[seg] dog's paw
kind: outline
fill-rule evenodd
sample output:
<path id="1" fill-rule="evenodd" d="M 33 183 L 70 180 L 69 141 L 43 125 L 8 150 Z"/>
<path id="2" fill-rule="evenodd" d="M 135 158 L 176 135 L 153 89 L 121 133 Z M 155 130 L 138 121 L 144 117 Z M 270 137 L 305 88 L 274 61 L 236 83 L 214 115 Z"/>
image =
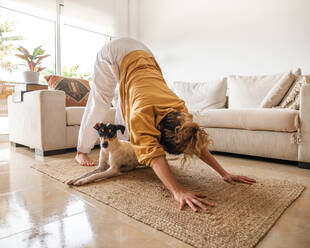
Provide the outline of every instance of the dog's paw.
<path id="1" fill-rule="evenodd" d="M 78 180 L 74 178 L 73 179 L 69 179 L 66 183 L 68 185 L 72 185 Z"/>
<path id="2" fill-rule="evenodd" d="M 83 179 L 81 179 L 76 181 L 72 184 L 75 186 L 79 186 L 83 185 L 87 183 L 87 181 Z"/>

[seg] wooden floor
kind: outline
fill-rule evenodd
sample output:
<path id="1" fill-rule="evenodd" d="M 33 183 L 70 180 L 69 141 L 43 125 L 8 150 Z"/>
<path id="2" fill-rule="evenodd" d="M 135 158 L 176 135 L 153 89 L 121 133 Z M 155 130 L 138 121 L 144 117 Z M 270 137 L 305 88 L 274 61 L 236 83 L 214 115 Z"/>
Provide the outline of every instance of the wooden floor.
<path id="1" fill-rule="evenodd" d="M 70 153 L 42 158 L 36 157 L 33 151 L 23 147 L 10 148 L 8 143 L 0 143 L 0 247 L 115 247 L 137 248 L 192 247 L 178 240 L 124 215 L 118 211 L 72 189 L 63 184 L 52 179 L 30 168 L 31 164 L 73 157 L 75 153 Z M 289 172 L 290 180 L 302 183 L 307 186 L 301 197 L 284 213 L 264 239 L 256 247 L 273 248 L 288 248 L 310 248 L 310 170 L 300 169 L 296 167 L 271 161 L 263 161 L 219 155 L 215 156 L 223 166 L 250 166 L 254 168 L 259 168 L 258 172 L 268 177 L 268 171 L 279 173 Z M 92 152 L 97 154 L 99 149 Z"/>

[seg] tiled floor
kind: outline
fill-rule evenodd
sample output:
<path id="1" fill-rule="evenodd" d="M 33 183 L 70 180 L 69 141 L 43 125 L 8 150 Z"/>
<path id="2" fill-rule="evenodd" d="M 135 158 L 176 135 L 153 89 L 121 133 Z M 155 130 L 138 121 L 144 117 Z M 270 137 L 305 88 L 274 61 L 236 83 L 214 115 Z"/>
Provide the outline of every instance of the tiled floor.
<path id="1" fill-rule="evenodd" d="M 130 218 L 114 209 L 78 192 L 55 180 L 30 168 L 31 164 L 66 158 L 72 158 L 75 153 L 70 153 L 48 157 L 35 157 L 34 152 L 26 148 L 10 148 L 8 143 L 0 143 L 0 247 L 111 247 L 115 248 L 122 247 L 128 248 L 133 247 L 137 248 L 190 247 L 190 246 L 178 240 Z M 281 217 L 264 239 L 258 244 L 258 248 L 267 247 L 278 248 L 287 247 L 310 248 L 310 189 L 310 171 L 279 163 L 216 155 L 218 161 L 224 166 L 249 166 L 256 172 L 268 176 L 268 171 L 275 172 L 289 180 L 302 183 L 308 187 L 302 195 Z M 93 153 L 99 153 L 96 149 Z M 262 173 L 262 168 L 266 169 Z"/>

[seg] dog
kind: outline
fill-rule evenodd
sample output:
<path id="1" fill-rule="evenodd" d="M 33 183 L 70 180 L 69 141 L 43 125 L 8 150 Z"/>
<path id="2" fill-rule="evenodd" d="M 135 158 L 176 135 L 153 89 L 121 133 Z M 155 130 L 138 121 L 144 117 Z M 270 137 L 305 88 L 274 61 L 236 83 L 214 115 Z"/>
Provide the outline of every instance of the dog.
<path id="1" fill-rule="evenodd" d="M 120 130 L 124 135 L 125 127 L 121 125 L 116 125 L 112 124 L 99 122 L 94 127 L 98 132 L 100 139 L 100 152 L 99 161 L 98 165 L 96 169 L 79 177 L 71 179 L 66 184 L 70 185 L 78 186 L 93 182 L 97 180 L 104 179 L 119 175 L 123 172 L 127 172 L 132 170 L 139 166 L 141 166 L 138 161 L 137 157 L 133 148 L 128 141 L 122 141 L 118 140 L 117 135 L 117 131 Z"/>

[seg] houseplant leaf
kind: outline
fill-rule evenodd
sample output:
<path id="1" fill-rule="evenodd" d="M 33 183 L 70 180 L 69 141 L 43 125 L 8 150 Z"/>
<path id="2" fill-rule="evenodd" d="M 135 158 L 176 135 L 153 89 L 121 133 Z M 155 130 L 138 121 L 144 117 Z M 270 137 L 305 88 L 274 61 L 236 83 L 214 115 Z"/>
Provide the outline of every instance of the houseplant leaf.
<path id="1" fill-rule="evenodd" d="M 21 46 L 20 46 L 16 49 L 25 55 L 28 56 L 30 55 L 29 51 L 25 48 Z"/>
<path id="2" fill-rule="evenodd" d="M 43 46 L 39 45 L 41 46 L 36 47 L 33 52 L 33 57 L 36 58 L 37 58 L 37 56 L 43 55 L 45 51 L 45 49 L 44 51 L 41 47 Z"/>

